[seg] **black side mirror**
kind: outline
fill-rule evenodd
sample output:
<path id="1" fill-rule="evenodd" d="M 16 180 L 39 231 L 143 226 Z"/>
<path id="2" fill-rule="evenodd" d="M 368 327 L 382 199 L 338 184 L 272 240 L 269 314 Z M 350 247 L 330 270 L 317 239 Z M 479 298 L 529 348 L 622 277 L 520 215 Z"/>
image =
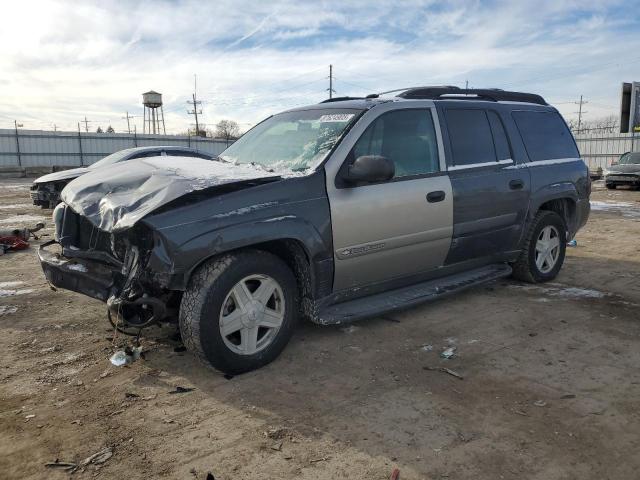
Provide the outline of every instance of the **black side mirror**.
<path id="1" fill-rule="evenodd" d="M 395 174 L 395 166 L 392 160 L 382 156 L 371 155 L 358 157 L 348 168 L 343 178 L 348 182 L 355 183 L 361 182 L 370 183 L 385 181 L 390 180 Z"/>

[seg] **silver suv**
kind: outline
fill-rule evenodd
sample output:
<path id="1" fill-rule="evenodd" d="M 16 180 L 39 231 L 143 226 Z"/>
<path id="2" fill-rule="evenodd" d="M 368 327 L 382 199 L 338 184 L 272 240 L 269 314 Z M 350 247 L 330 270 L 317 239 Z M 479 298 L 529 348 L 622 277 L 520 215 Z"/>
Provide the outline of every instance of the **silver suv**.
<path id="1" fill-rule="evenodd" d="M 480 283 L 511 275 L 528 283 L 553 280 L 563 264 L 566 243 L 588 219 L 591 184 L 587 168 L 561 115 L 538 95 L 496 90 L 461 90 L 454 87 L 423 87 L 403 90 L 397 97 L 340 98 L 274 115 L 253 128 L 212 162 L 195 159 L 178 167 L 161 157 L 134 160 L 86 174 L 67 185 L 54 215 L 57 239 L 42 246 L 39 254 L 46 277 L 52 284 L 88 295 L 107 303 L 110 318 L 120 328 L 140 329 L 160 321 L 176 321 L 188 348 L 222 371 L 233 374 L 255 369 L 273 360 L 287 344 L 297 320 L 303 317 L 318 324 L 341 324 L 422 303 Z"/>

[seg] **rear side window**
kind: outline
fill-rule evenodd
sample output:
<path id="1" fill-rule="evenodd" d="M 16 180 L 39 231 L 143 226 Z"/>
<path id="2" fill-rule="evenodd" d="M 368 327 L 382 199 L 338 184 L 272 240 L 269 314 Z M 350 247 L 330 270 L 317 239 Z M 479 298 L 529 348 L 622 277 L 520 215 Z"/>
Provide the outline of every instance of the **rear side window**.
<path id="1" fill-rule="evenodd" d="M 461 166 L 491 162 L 496 162 L 497 158 L 489 120 L 487 114 L 484 110 L 470 109 L 447 109 L 445 113 L 451 146 L 454 166 Z"/>
<path id="2" fill-rule="evenodd" d="M 166 154 L 169 156 L 177 156 L 186 157 L 203 158 L 210 159 L 211 157 L 209 155 L 191 151 L 168 150 L 167 149 Z"/>
<path id="3" fill-rule="evenodd" d="M 522 138 L 529 157 L 531 161 L 571 158 L 579 158 L 579 153 L 571 134 L 565 123 L 557 112 L 545 111 L 513 111 L 512 115 Z"/>

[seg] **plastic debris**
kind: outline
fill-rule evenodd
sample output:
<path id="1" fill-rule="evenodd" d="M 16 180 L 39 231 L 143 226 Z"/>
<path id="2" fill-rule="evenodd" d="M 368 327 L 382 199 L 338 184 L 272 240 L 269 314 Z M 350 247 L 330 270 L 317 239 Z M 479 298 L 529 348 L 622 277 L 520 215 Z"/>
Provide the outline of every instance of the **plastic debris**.
<path id="1" fill-rule="evenodd" d="M 195 388 L 188 387 L 176 386 L 175 390 L 168 392 L 170 394 L 176 394 L 187 393 L 195 390 Z"/>
<path id="2" fill-rule="evenodd" d="M 127 346 L 124 350 L 117 351 L 109 359 L 111 363 L 115 366 L 121 366 L 128 365 L 134 362 L 140 358 L 142 351 L 142 346 L 132 348 Z"/>
<path id="3" fill-rule="evenodd" d="M 570 247 L 577 247 L 577 241 L 578 240 L 574 239 L 568 242 L 567 241 L 567 246 Z"/>
<path id="4" fill-rule="evenodd" d="M 433 345 L 427 344 L 425 344 L 421 346 L 421 349 L 428 352 L 433 350 Z"/>
<path id="5" fill-rule="evenodd" d="M 453 357 L 455 355 L 456 347 L 449 347 L 442 351 L 440 355 L 440 356 L 445 359 L 449 359 Z"/>
<path id="6" fill-rule="evenodd" d="M 390 477 L 390 480 L 399 480 L 400 478 L 400 471 L 398 468 L 394 468 Z"/>
<path id="7" fill-rule="evenodd" d="M 537 400 L 539 401 L 536 401 L 532 404 L 538 407 L 544 407 L 548 404 L 546 402 L 542 400 Z"/>

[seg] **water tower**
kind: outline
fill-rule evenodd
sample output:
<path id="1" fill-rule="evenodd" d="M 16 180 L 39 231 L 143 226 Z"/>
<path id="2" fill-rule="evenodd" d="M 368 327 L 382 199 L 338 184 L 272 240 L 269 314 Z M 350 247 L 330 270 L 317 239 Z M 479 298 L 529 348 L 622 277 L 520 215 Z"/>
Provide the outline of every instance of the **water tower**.
<path id="1" fill-rule="evenodd" d="M 143 94 L 144 115 L 143 126 L 143 132 L 145 133 L 160 134 L 161 126 L 164 134 L 166 135 L 166 133 L 162 103 L 162 94 L 151 90 Z"/>

